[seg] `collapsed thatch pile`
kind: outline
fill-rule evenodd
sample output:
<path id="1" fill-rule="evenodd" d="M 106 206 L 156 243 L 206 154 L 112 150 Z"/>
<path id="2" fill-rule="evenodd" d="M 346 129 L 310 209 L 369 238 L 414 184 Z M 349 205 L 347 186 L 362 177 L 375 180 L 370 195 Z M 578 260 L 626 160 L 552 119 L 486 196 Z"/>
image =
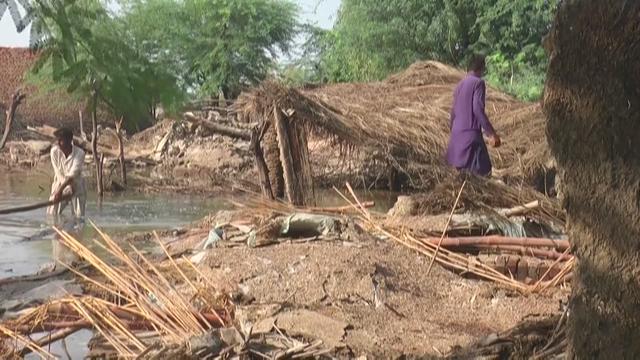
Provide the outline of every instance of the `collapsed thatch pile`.
<path id="1" fill-rule="evenodd" d="M 234 106 L 235 110 L 251 121 L 260 122 L 271 117 L 275 108 L 285 109 L 290 115 L 303 122 L 313 131 L 326 135 L 330 135 L 341 142 L 362 148 L 373 147 L 386 150 L 386 154 L 394 157 L 403 156 L 421 163 L 440 164 L 449 136 L 449 118 L 453 91 L 456 85 L 465 75 L 461 70 L 436 62 L 428 61 L 414 64 L 404 72 L 392 76 L 381 82 L 358 84 L 354 83 L 338 84 L 306 89 L 287 88 L 272 82 L 265 83 L 251 92 L 242 94 Z M 531 175 L 534 170 L 548 161 L 544 118 L 539 104 L 523 103 L 492 88 L 488 88 L 487 99 L 487 113 L 503 140 L 502 148 L 491 150 L 495 169 L 508 169 L 510 174 L 518 176 Z"/>

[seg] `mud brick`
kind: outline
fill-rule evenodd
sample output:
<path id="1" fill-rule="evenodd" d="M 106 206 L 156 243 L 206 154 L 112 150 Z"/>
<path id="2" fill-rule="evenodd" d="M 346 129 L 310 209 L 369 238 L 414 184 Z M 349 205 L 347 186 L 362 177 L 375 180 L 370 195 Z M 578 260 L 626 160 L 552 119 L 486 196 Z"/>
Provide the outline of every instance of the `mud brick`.
<path id="1" fill-rule="evenodd" d="M 516 277 L 518 269 L 518 264 L 520 260 L 520 258 L 516 256 L 509 256 L 507 260 L 506 267 L 506 274 L 508 275 L 512 275 Z"/>
<path id="2" fill-rule="evenodd" d="M 549 268 L 549 264 L 543 262 L 538 265 L 537 278 L 539 281 L 543 277 Z M 546 275 L 544 279 L 545 281 L 550 279 L 549 274 Z"/>
<path id="3" fill-rule="evenodd" d="M 549 273 L 546 278 L 548 280 L 552 279 L 558 275 L 561 271 L 562 269 L 562 265 L 560 264 L 556 264 L 550 268 Z"/>
<path id="4" fill-rule="evenodd" d="M 517 280 L 522 281 L 523 281 L 528 277 L 529 273 L 529 265 L 526 259 L 521 259 L 519 263 L 518 262 L 518 267 L 517 272 L 515 276 Z"/>
<path id="5" fill-rule="evenodd" d="M 529 264 L 528 275 L 529 278 L 533 281 L 537 281 L 538 279 L 538 268 L 539 264 Z"/>
<path id="6" fill-rule="evenodd" d="M 497 256 L 495 259 L 495 269 L 499 272 L 503 274 L 506 274 L 506 258 L 503 256 Z"/>

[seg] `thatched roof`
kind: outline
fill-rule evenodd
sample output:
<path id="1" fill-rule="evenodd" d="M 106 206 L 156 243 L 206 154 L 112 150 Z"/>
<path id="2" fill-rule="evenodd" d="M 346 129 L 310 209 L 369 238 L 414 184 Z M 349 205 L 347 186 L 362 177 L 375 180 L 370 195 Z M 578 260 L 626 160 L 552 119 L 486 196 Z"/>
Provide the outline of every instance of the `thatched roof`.
<path id="1" fill-rule="evenodd" d="M 37 60 L 38 55 L 27 48 L 14 48 L 0 47 L 0 109 L 7 109 L 13 93 L 19 88 L 28 96 L 18 109 L 17 115 L 20 122 L 25 125 L 45 125 L 58 126 L 65 125 L 75 127 L 78 123 L 78 111 L 84 109 L 84 104 L 72 98 L 67 94 L 61 91 L 57 91 L 51 94 L 43 94 L 34 86 L 26 81 L 25 77 L 30 69 Z M 4 119 L 4 111 L 2 111 L 0 117 Z"/>
<path id="2" fill-rule="evenodd" d="M 288 88 L 272 82 L 267 82 L 250 92 L 242 94 L 234 106 L 246 118 L 258 122 L 269 117 L 275 104 L 280 108 L 292 111 L 313 130 L 329 134 L 341 141 L 360 147 L 370 146 L 406 154 L 416 160 L 427 163 L 441 161 L 449 138 L 449 115 L 454 87 L 465 75 L 461 70 L 433 61 L 415 63 L 406 70 L 381 82 L 336 84 L 312 88 Z M 545 134 L 545 121 L 539 104 L 523 102 L 489 87 L 487 95 L 487 113 L 503 140 L 503 147 L 491 150 L 495 169 L 509 169 L 509 172 L 521 176 L 544 164 L 549 158 Z"/>

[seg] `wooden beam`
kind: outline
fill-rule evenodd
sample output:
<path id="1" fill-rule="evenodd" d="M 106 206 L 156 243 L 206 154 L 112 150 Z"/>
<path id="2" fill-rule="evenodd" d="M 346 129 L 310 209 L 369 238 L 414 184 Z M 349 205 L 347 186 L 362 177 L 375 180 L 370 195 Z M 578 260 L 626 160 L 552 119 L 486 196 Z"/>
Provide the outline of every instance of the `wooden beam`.
<path id="1" fill-rule="evenodd" d="M 247 141 L 251 141 L 251 136 L 250 132 L 240 129 L 219 124 L 200 118 L 191 113 L 188 112 L 184 114 L 184 119 L 189 122 L 203 127 L 221 135 L 242 139 Z"/>

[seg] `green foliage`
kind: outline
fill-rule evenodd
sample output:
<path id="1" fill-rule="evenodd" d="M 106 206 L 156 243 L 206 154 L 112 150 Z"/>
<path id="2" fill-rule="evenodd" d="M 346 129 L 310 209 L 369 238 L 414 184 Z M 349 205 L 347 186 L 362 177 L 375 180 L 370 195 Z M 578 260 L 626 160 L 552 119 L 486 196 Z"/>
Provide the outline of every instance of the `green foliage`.
<path id="1" fill-rule="evenodd" d="M 186 90 L 201 95 L 217 94 L 220 88 L 228 96 L 237 95 L 242 88 L 260 82 L 274 69 L 275 59 L 279 52 L 288 52 L 296 34 L 298 25 L 296 21 L 297 7 L 289 0 L 124 0 L 124 20 L 133 43 L 148 57 L 161 64 L 179 79 L 179 84 Z"/>
<path id="2" fill-rule="evenodd" d="M 308 52 L 317 54 L 315 67 L 319 73 L 318 77 L 333 82 L 378 80 L 405 68 L 417 60 L 433 59 L 457 66 L 464 66 L 470 52 L 482 52 L 489 55 L 489 82 L 524 99 L 532 100 L 540 96 L 543 82 L 546 59 L 542 46 L 542 38 L 549 28 L 558 0 L 343 0 L 336 25 L 331 31 L 313 33 L 308 44 Z"/>
<path id="3" fill-rule="evenodd" d="M 34 13 L 40 24 L 46 31 L 47 37 L 42 43 L 38 44 L 41 55 L 34 68 L 35 75 L 32 80 L 41 83 L 43 89 L 62 88 L 80 98 L 89 99 L 93 93 L 97 93 L 100 106 L 107 109 L 115 117 L 125 117 L 129 128 L 147 124 L 156 106 L 161 103 L 170 109 L 181 101 L 181 93 L 175 85 L 175 79 L 147 59 L 125 41 L 124 26 L 119 20 L 109 15 L 101 3 L 95 0 L 36 0 L 33 4 Z"/>

